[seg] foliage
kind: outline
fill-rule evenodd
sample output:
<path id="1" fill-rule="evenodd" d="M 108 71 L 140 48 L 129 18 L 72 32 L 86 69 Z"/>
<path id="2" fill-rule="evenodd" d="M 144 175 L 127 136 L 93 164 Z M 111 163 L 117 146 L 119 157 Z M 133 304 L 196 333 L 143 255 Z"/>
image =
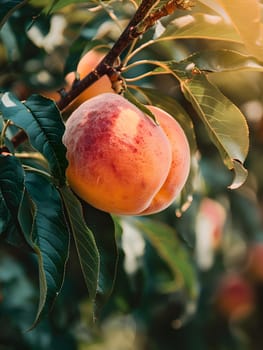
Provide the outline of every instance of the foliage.
<path id="1" fill-rule="evenodd" d="M 263 184 L 262 179 L 263 101 L 262 97 L 263 45 L 260 1 L 199 0 L 192 4 L 188 1 L 167 1 L 112 0 L 102 1 L 52 0 L 8 1 L 2 0 L 0 8 L 0 131 L 0 262 L 1 299 L 0 304 L 0 349 L 11 349 L 129 349 L 172 349 L 179 343 L 181 349 L 261 349 L 263 342 L 260 327 L 262 316 L 262 281 L 253 282 L 258 311 L 244 320 L 226 320 L 218 312 L 213 301 L 218 280 L 230 270 L 243 274 L 249 244 L 263 240 L 262 205 Z M 179 121 L 187 136 L 191 149 L 192 162 L 189 178 L 178 200 L 165 211 L 149 217 L 119 217 L 97 210 L 78 198 L 68 186 L 65 175 L 67 164 L 65 147 L 62 142 L 64 124 L 70 113 L 65 107 L 85 88 L 98 78 L 95 73 L 73 85 L 69 93 L 65 88 L 65 74 L 75 70 L 81 54 L 95 47 L 107 49 L 106 61 L 97 66 L 97 75 L 117 73 L 117 83 L 126 97 L 145 111 L 143 104 L 148 103 L 161 107 Z M 200 226 L 200 209 L 203 198 L 212 198 L 223 206 L 226 218 L 218 246 L 214 248 L 206 221 Z M 59 99 L 53 100 L 53 91 L 60 91 Z M 211 259 L 202 259 L 207 254 Z"/>

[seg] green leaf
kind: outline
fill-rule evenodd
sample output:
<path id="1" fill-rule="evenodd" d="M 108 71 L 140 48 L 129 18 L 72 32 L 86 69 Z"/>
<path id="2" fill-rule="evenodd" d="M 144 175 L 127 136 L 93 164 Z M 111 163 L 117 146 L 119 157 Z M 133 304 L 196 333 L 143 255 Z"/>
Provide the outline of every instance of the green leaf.
<path id="1" fill-rule="evenodd" d="M 52 4 L 47 6 L 45 10 L 46 13 L 50 14 L 55 12 L 65 7 L 66 6 L 73 4 L 83 3 L 87 3 L 87 1 L 85 0 L 54 0 Z M 92 0 L 88 2 L 90 3 L 99 4 L 99 1 L 97 0 Z"/>
<path id="2" fill-rule="evenodd" d="M 189 63 L 193 63 L 197 66 L 199 70 L 207 72 L 223 72 L 246 71 L 254 71 L 263 72 L 263 65 L 256 59 L 252 56 L 245 55 L 233 50 L 222 49 L 220 50 L 205 50 L 195 53 L 187 58 L 185 61 L 188 61 Z"/>
<path id="3" fill-rule="evenodd" d="M 184 95 L 190 102 L 202 120 L 208 132 L 209 137 L 218 149 L 223 160 L 227 167 L 236 173 L 230 188 L 234 189 L 242 185 L 247 178 L 247 172 L 243 165 L 247 155 L 249 146 L 248 127 L 245 118 L 240 110 L 225 96 L 220 91 L 220 90 L 209 81 L 205 74 L 203 74 L 196 65 L 186 60 L 181 62 L 171 62 L 167 63 L 171 73 L 178 79 L 181 85 L 181 89 Z"/>
<path id="4" fill-rule="evenodd" d="M 166 30 L 155 42 L 167 40 L 186 39 L 193 38 L 197 39 L 216 40 L 220 40 L 232 42 L 241 43 L 242 39 L 241 38 L 232 25 L 223 18 L 217 15 L 214 15 L 202 13 L 193 13 L 183 16 L 179 17 L 169 23 Z"/>
<path id="5" fill-rule="evenodd" d="M 24 182 L 24 172 L 22 168 L 21 164 L 17 158 L 11 155 L 5 155 L 1 154 L 0 157 L 0 219 L 0 235 L 4 232 L 9 229 L 14 232 L 18 232 L 22 233 L 18 220 L 19 208 L 22 200 L 25 187 Z"/>
<path id="6" fill-rule="evenodd" d="M 2 194 L 2 190 L 1 189 L 0 198 L 0 235 L 4 233 L 8 228 L 8 226 L 11 221 L 11 215 L 5 203 L 5 200 Z"/>
<path id="7" fill-rule="evenodd" d="M 99 282 L 97 295 L 96 300 L 96 307 L 99 312 L 98 308 L 103 306 L 110 296 L 112 292 L 114 285 L 116 277 L 116 272 L 118 260 L 118 252 L 115 235 L 116 228 L 115 223 L 113 219 L 110 214 L 99 210 L 82 201 L 81 201 L 83 210 L 84 218 L 88 227 L 91 229 L 94 235 L 97 247 L 100 254 L 100 261 Z"/>
<path id="8" fill-rule="evenodd" d="M 24 172 L 22 168 L 21 164 L 18 159 L 14 156 L 10 155 L 6 155 L 0 154 L 0 166 L 1 170 L 0 175 L 0 184 L 1 194 L 4 200 L 6 205 L 12 215 L 13 214 L 15 218 L 18 213 L 19 207 L 23 196 L 24 188 Z"/>
<path id="9" fill-rule="evenodd" d="M 17 9 L 25 4 L 26 4 L 27 0 L 1 0 L 0 7 L 0 27 L 4 24 L 11 14 Z"/>
<path id="10" fill-rule="evenodd" d="M 80 203 L 76 197 L 72 192 L 69 187 L 64 186 L 59 189 L 62 196 L 67 217 L 69 226 L 74 238 L 75 243 L 79 259 L 85 282 L 86 283 L 91 301 L 95 300 L 98 288 L 99 278 L 100 262 L 100 258 L 97 246 L 92 232 L 87 226 L 85 222 L 83 217 L 82 208 Z"/>
<path id="11" fill-rule="evenodd" d="M 167 265 L 173 275 L 173 280 L 166 287 L 168 292 L 175 292 L 183 288 L 188 294 L 190 298 L 195 299 L 198 297 L 198 287 L 197 278 L 193 263 L 188 252 L 178 238 L 174 229 L 164 223 L 149 219 L 144 219 L 140 220 L 132 219 L 131 223 L 133 223 L 146 237 Z"/>
<path id="12" fill-rule="evenodd" d="M 253 55 L 262 61 L 263 59 L 263 25 L 261 22 L 261 3 L 257 0 L 218 0 L 219 4 L 221 4 L 224 9 L 231 19 L 236 29 L 239 33 L 243 41 L 247 48 L 249 53 Z"/>
<path id="13" fill-rule="evenodd" d="M 138 108 L 144 113 L 148 115 L 155 123 L 157 123 L 156 119 L 153 113 L 143 104 L 127 89 L 126 89 L 124 94 L 125 98 L 126 98 L 133 104 Z"/>
<path id="14" fill-rule="evenodd" d="M 25 130 L 33 147 L 41 153 L 48 161 L 52 175 L 58 180 L 60 184 L 65 184 L 65 170 L 67 166 L 66 153 L 66 149 L 62 142 L 62 138 L 65 127 L 59 111 L 53 101 L 42 96 L 38 95 L 33 95 L 24 103 L 22 103 L 11 94 L 7 92 L 1 97 L 0 108 L 5 119 L 10 119 L 19 127 Z"/>
<path id="15" fill-rule="evenodd" d="M 45 315 L 51 308 L 61 289 L 64 280 L 65 268 L 69 252 L 69 230 L 65 219 L 62 200 L 58 191 L 48 178 L 42 175 L 27 171 L 25 181 L 27 190 L 35 206 L 34 224 L 31 237 L 27 237 L 32 241 L 32 246 L 38 256 L 39 274 L 39 283 L 40 293 L 38 311 L 32 327 L 34 327 L 43 315 Z M 27 198 L 28 202 L 31 199 Z"/>
<path id="16" fill-rule="evenodd" d="M 0 155 L 0 170 L 1 168 L 0 177 L 0 234 L 4 234 L 5 241 L 15 246 L 28 251 L 32 251 L 32 244 L 30 236 L 32 229 L 34 219 L 33 214 L 34 209 L 32 208 L 31 204 L 28 206 L 26 202 L 26 197 L 24 177 L 25 175 L 20 162 L 15 156 L 7 155 Z"/>
<path id="17" fill-rule="evenodd" d="M 196 153 L 195 152 L 197 148 L 196 143 L 196 138 L 194 133 L 192 120 L 188 114 L 178 102 L 172 97 L 162 93 L 158 90 L 147 88 L 140 88 L 143 94 L 147 96 L 148 102 L 147 104 L 151 104 L 164 110 L 173 116 L 179 123 L 184 130 L 184 131 L 187 136 L 190 146 L 192 153 Z"/>

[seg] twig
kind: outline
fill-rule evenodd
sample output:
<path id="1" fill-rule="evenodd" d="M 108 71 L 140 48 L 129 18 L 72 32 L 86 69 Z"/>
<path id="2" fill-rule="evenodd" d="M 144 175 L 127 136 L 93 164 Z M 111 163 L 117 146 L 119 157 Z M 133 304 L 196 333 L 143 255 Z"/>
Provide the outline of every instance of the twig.
<path id="1" fill-rule="evenodd" d="M 57 105 L 60 110 L 64 110 L 76 97 L 88 87 L 101 77 L 106 74 L 110 76 L 110 74 L 113 70 L 114 64 L 117 59 L 124 50 L 132 43 L 135 38 L 141 34 L 134 32 L 134 28 L 147 16 L 153 7 L 158 1 L 154 0 L 143 0 L 141 4 L 138 8 L 133 17 L 122 33 L 119 38 L 108 53 L 93 71 L 92 71 L 85 77 L 83 79 L 76 82 L 69 91 L 64 93 Z"/>
<path id="2" fill-rule="evenodd" d="M 115 66 L 115 62 L 117 62 L 120 55 L 126 48 L 134 44 L 137 38 L 155 24 L 156 21 L 162 17 L 172 13 L 176 9 L 189 9 L 193 4 L 193 0 L 170 0 L 163 6 L 155 11 L 151 12 L 155 6 L 159 4 L 159 0 L 143 0 L 136 11 L 133 17 L 111 49 L 102 60 L 95 69 L 82 79 L 75 81 L 70 90 L 66 91 L 62 90 L 60 99 L 57 103 L 58 108 L 62 111 L 78 96 L 88 87 L 104 75 L 108 75 L 113 84 L 115 83 L 118 78 L 121 68 L 119 65 Z M 13 137 L 11 141 L 14 147 L 15 148 L 28 139 L 27 135 L 22 129 Z M 0 149 L 0 153 L 9 151 L 8 146 L 2 146 Z"/>
<path id="3" fill-rule="evenodd" d="M 161 7 L 149 14 L 150 15 L 146 17 L 134 28 L 135 34 L 136 35 L 140 35 L 144 33 L 157 22 L 161 18 L 171 14 L 177 9 L 182 9 L 184 10 L 189 9 L 193 6 L 194 2 L 191 0 L 170 0 L 165 4 Z"/>

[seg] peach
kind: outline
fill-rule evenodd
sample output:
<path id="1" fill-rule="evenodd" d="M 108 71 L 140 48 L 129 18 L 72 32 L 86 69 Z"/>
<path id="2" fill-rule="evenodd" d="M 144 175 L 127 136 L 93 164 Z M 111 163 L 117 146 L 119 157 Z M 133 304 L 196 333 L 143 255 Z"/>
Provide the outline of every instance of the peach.
<path id="1" fill-rule="evenodd" d="M 200 203 L 199 209 L 197 213 L 195 225 L 196 241 L 195 250 L 196 260 L 199 268 L 203 270 L 207 270 L 211 268 L 214 262 L 215 256 L 216 251 L 221 248 L 222 244 L 223 235 L 227 217 L 225 208 L 217 201 L 208 197 L 203 197 Z"/>
<path id="2" fill-rule="evenodd" d="M 197 218 L 200 226 L 200 230 L 206 231 L 206 235 L 207 239 L 209 234 L 209 239 L 211 243 L 211 248 L 215 249 L 219 248 L 222 237 L 223 232 L 226 221 L 226 211 L 224 207 L 217 201 L 207 197 L 202 199 L 200 204 L 199 211 Z"/>
<path id="3" fill-rule="evenodd" d="M 74 109 L 87 100 L 102 93 L 110 92 L 114 93 L 111 82 L 108 76 L 104 75 L 98 80 L 85 90 L 70 104 L 70 108 Z M 97 66 L 104 56 L 104 53 L 94 50 L 90 50 L 81 58 L 79 62 L 76 70 L 80 79 L 82 79 L 92 71 Z M 74 81 L 76 77 L 75 72 L 71 72 L 66 75 L 65 79 L 67 85 L 65 90 L 69 90 Z"/>
<path id="4" fill-rule="evenodd" d="M 251 244 L 248 248 L 247 257 L 247 262 L 245 270 L 249 278 L 254 281 L 257 282 L 263 283 L 263 242 L 256 242 Z"/>
<path id="5" fill-rule="evenodd" d="M 154 106 L 147 106 L 154 115 L 159 124 L 164 131 L 170 143 L 172 150 L 172 161 L 168 175 L 164 183 L 161 188 L 152 200 L 150 206 L 141 213 L 144 215 L 153 214 L 162 211 L 170 205 L 181 191 L 188 177 L 190 168 L 190 150 L 188 141 L 182 128 L 174 118 L 166 112 L 159 108 Z"/>
<path id="6" fill-rule="evenodd" d="M 254 291 L 252 287 L 249 283 L 243 276 L 236 273 L 232 273 L 227 275 L 223 276 L 218 285 L 215 296 L 215 304 L 217 309 L 224 318 L 228 319 L 232 319 L 239 320 L 249 316 L 253 310 L 255 305 L 255 295 Z"/>
<path id="7" fill-rule="evenodd" d="M 66 174 L 69 184 L 77 195 L 98 209 L 117 214 L 136 215 L 149 208 L 152 200 L 159 191 L 167 178 L 172 164 L 172 147 L 162 127 L 156 124 L 152 119 L 123 97 L 117 94 L 104 93 L 86 101 L 73 112 L 67 121 L 63 141 L 67 148 L 67 156 L 69 163 Z"/>

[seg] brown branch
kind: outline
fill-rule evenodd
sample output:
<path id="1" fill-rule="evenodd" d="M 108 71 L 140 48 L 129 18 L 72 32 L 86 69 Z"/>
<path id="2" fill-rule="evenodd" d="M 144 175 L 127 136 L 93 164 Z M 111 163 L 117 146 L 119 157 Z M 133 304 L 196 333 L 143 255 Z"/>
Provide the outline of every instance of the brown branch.
<path id="1" fill-rule="evenodd" d="M 157 22 L 161 18 L 171 14 L 177 9 L 181 9 L 186 10 L 190 9 L 194 4 L 194 1 L 190 0 L 170 0 L 160 8 L 159 8 L 151 13 L 144 19 L 134 28 L 134 32 L 138 35 L 139 34 L 140 35 L 144 33 L 145 32 Z"/>
<path id="2" fill-rule="evenodd" d="M 81 93 L 88 87 L 104 75 L 107 74 L 111 79 L 111 74 L 114 69 L 114 64 L 117 60 L 122 52 L 138 37 L 154 25 L 157 20 L 172 13 L 177 9 L 182 9 L 186 10 L 193 6 L 194 0 L 169 0 L 162 8 L 151 13 L 151 11 L 159 2 L 159 0 L 142 0 L 141 4 L 119 38 L 108 53 L 98 65 L 97 67 L 81 80 L 75 81 L 68 93 L 64 91 L 60 99 L 57 103 L 58 108 L 62 111 Z M 115 71 L 117 74 L 120 67 L 116 67 Z"/>
<path id="3" fill-rule="evenodd" d="M 120 55 L 132 42 L 139 34 L 132 35 L 133 30 L 148 14 L 153 7 L 157 2 L 156 0 L 143 0 L 141 4 L 138 8 L 133 17 L 116 42 L 108 53 L 93 71 L 92 71 L 85 77 L 81 80 L 75 82 L 69 91 L 64 93 L 60 100 L 57 103 L 57 105 L 60 110 L 64 110 L 78 95 L 91 85 L 97 80 L 104 75 L 109 73 L 113 69 L 114 63 Z"/>

